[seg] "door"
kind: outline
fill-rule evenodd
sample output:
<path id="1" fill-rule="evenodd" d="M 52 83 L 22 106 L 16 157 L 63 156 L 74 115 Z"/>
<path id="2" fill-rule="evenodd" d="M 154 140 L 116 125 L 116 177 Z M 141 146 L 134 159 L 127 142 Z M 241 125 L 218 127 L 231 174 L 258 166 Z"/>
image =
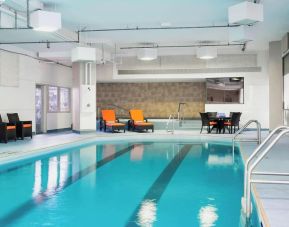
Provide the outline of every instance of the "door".
<path id="1" fill-rule="evenodd" d="M 35 99 L 35 114 L 36 120 L 35 118 L 36 126 L 36 134 L 40 134 L 43 133 L 43 91 L 42 86 L 38 85 L 36 86 Z"/>

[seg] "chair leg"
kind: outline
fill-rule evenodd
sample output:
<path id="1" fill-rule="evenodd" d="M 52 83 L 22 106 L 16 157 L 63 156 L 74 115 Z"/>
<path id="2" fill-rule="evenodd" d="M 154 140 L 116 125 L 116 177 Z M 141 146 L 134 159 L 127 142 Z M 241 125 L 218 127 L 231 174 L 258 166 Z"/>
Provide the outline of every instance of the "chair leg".
<path id="1" fill-rule="evenodd" d="M 203 127 L 202 125 L 201 128 L 200 135 L 202 133 Z"/>

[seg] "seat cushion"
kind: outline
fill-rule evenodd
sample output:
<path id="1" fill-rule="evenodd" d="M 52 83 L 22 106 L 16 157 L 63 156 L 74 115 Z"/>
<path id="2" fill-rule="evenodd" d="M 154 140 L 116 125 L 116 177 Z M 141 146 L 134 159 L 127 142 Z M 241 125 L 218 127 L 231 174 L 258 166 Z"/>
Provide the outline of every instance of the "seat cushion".
<path id="1" fill-rule="evenodd" d="M 224 125 L 231 126 L 231 122 L 225 122 Z"/>
<path id="2" fill-rule="evenodd" d="M 135 122 L 134 125 L 137 126 L 152 126 L 153 124 L 154 123 L 146 122 Z"/>
<path id="3" fill-rule="evenodd" d="M 32 124 L 23 124 L 23 128 L 31 128 L 32 126 Z"/>
<path id="4" fill-rule="evenodd" d="M 113 127 L 122 127 L 123 126 L 124 128 L 125 124 L 121 123 L 106 123 L 106 126 Z"/>
<path id="5" fill-rule="evenodd" d="M 212 126 L 213 125 L 217 125 L 217 122 L 213 122 L 213 121 L 208 123 Z"/>
<path id="6" fill-rule="evenodd" d="M 15 130 L 16 128 L 16 126 L 7 126 L 7 130 Z"/>

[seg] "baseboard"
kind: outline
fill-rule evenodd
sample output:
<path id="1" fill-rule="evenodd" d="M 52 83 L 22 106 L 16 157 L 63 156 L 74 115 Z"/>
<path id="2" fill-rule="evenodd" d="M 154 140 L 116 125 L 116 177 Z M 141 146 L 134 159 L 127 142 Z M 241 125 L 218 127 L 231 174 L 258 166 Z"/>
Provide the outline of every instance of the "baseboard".
<path id="1" fill-rule="evenodd" d="M 59 129 L 47 130 L 47 133 L 51 133 L 64 132 L 70 131 L 73 129 L 69 128 L 61 128 L 63 129 Z"/>
<path id="2" fill-rule="evenodd" d="M 79 134 L 85 134 L 90 133 L 94 133 L 97 131 L 95 130 L 81 130 L 83 131 L 76 130 L 72 130 L 72 132 Z"/>

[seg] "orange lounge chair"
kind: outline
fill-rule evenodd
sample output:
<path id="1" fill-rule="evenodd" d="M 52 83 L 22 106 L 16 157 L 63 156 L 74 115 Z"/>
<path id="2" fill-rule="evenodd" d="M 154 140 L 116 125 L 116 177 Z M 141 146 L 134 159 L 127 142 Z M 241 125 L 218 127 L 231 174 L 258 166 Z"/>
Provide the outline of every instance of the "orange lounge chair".
<path id="1" fill-rule="evenodd" d="M 133 109 L 129 111 L 130 113 L 130 122 L 129 126 L 133 131 L 138 130 L 144 130 L 148 131 L 148 129 L 151 129 L 153 133 L 154 131 L 154 127 L 153 123 L 148 122 L 147 119 L 145 119 L 143 115 L 143 111 L 138 109 Z"/>
<path id="2" fill-rule="evenodd" d="M 116 130 L 123 130 L 125 133 L 125 124 L 121 123 L 120 124 L 118 119 L 116 119 L 115 112 L 114 110 L 102 110 L 102 120 L 100 125 L 100 129 L 104 129 L 105 132 L 107 128 L 111 128 L 111 131 L 114 132 Z"/>

